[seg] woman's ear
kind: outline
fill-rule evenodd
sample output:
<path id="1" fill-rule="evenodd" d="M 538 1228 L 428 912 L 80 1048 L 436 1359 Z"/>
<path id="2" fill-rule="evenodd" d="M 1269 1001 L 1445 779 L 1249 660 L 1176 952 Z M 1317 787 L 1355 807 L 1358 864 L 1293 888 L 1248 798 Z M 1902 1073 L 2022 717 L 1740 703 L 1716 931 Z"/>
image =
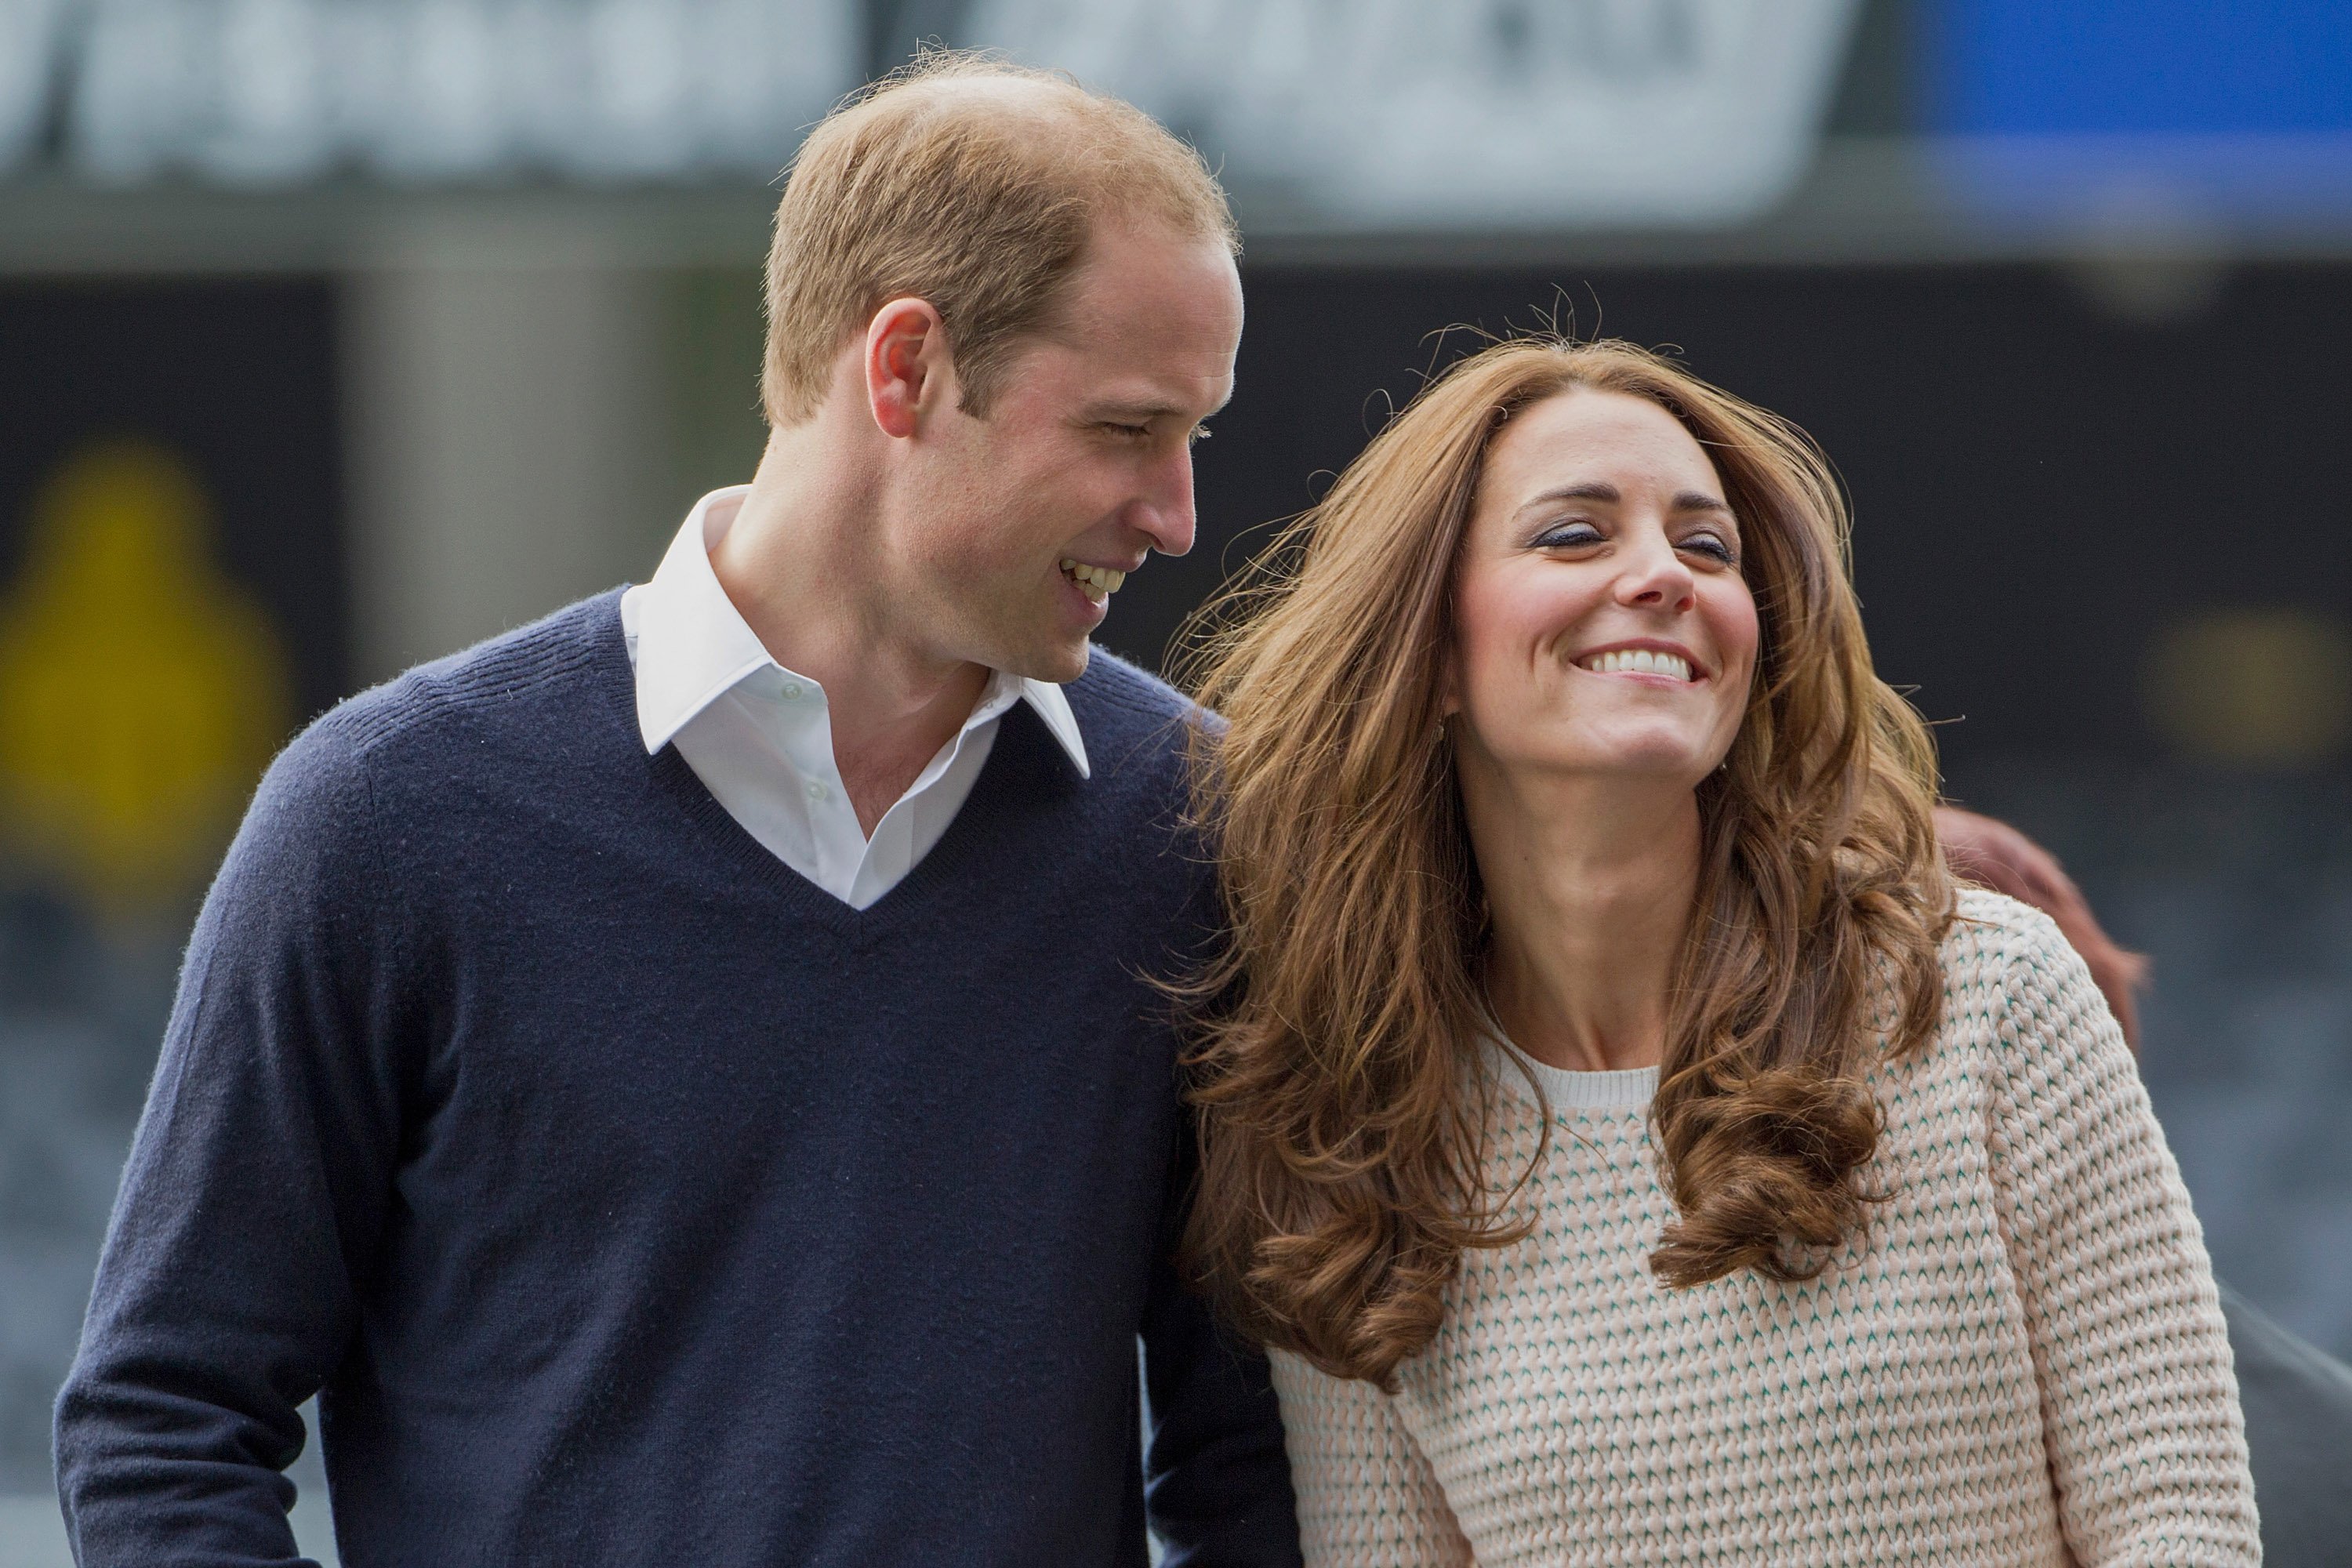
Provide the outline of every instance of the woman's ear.
<path id="1" fill-rule="evenodd" d="M 1458 656 L 1450 645 L 1442 655 L 1437 677 L 1441 726 L 1462 712 L 1463 705 Z"/>

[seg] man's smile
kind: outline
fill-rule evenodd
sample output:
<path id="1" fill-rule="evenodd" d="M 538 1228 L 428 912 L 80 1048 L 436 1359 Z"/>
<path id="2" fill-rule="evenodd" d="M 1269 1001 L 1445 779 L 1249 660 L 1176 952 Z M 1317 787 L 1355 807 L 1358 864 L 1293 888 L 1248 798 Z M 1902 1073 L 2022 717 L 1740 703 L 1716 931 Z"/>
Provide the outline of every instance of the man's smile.
<path id="1" fill-rule="evenodd" d="M 1123 584 L 1128 574 L 1118 569 L 1095 566 L 1069 558 L 1063 558 L 1059 568 L 1093 602 L 1098 605 L 1106 603 L 1108 596 Z"/>

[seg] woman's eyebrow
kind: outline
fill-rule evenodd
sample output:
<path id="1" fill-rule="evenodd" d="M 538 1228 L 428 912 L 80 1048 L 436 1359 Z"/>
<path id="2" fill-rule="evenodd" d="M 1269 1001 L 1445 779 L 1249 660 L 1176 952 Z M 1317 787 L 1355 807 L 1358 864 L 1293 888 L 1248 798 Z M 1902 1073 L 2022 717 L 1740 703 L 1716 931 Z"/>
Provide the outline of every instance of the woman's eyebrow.
<path id="1" fill-rule="evenodd" d="M 1538 493 L 1523 503 L 1520 510 L 1564 500 L 1587 500 L 1613 504 L 1622 500 L 1622 494 L 1616 487 L 1604 481 L 1587 481 L 1550 489 Z M 1732 510 L 1724 500 L 1703 492 L 1686 490 L 1675 494 L 1669 508 L 1675 511 L 1711 511 L 1729 514 Z"/>
<path id="2" fill-rule="evenodd" d="M 1528 499 L 1518 510 L 1523 512 L 1533 508 L 1562 500 L 1589 500 L 1614 504 L 1622 500 L 1621 492 L 1613 485 L 1600 481 L 1589 481 L 1549 489 Z"/>

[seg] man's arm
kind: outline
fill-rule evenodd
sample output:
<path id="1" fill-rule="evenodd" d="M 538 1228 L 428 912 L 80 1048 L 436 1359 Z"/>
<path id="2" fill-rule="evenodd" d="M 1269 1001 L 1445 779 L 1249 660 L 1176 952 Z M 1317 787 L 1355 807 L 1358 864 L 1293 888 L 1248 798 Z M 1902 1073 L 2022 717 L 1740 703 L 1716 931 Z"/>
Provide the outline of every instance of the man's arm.
<path id="1" fill-rule="evenodd" d="M 110 1224 L 78 1356 L 58 1400 L 55 1427 L 58 1485 L 68 1531 L 81 1568 L 117 1564 L 285 1564 L 299 1562 L 286 1516 L 294 1489 L 282 1473 L 304 1440 L 298 1405 L 323 1384 L 344 1352 L 390 1191 L 402 1096 L 386 1043 L 398 1000 L 387 876 L 376 852 L 363 765 L 330 720 L 294 742 L 267 776 L 196 922 L 153 1081 Z"/>
<path id="2" fill-rule="evenodd" d="M 1295 1500 L 1279 1411 L 1265 1356 L 1223 1329 L 1208 1303 L 1181 1282 L 1172 1259 L 1179 1226 L 1171 1224 L 1155 1264 L 1141 1331 L 1151 1432 L 1146 1459 L 1146 1504 L 1152 1528 L 1166 1548 L 1166 1568 L 1297 1568 L 1301 1562 Z M 1195 1143 L 1190 1114 L 1183 1119 L 1172 1195 L 1192 1192 Z M 1181 1202 L 1171 1198 L 1171 1213 L 1181 1215 Z"/>

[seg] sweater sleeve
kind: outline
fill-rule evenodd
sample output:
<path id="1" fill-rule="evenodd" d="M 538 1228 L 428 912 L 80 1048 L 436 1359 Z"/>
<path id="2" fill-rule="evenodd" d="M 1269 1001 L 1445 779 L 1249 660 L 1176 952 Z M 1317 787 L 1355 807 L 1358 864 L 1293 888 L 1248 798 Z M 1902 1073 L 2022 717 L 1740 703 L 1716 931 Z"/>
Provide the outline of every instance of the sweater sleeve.
<path id="1" fill-rule="evenodd" d="M 1148 1511 L 1171 1568 L 1296 1568 L 1300 1562 L 1295 1508 L 1278 1412 L 1263 1357 L 1221 1331 L 1208 1304 L 1180 1285 L 1171 1269 L 1161 1279 L 1144 1327 L 1143 1346 L 1151 1421 L 1147 1468 Z"/>
<path id="2" fill-rule="evenodd" d="M 2021 1293 L 2063 1529 L 2075 1560 L 2084 1564 L 2257 1564 L 2261 1553 L 2243 1429 L 2223 1317 L 2199 1224 L 2118 1027 L 2079 958 L 2043 916 L 2022 915 L 2012 933 L 1991 1099 L 1990 1146 L 1997 1202 Z"/>
<path id="3" fill-rule="evenodd" d="M 1183 1283 L 1172 1260 L 1192 1179 L 1194 1142 L 1187 1118 L 1171 1162 L 1166 1222 L 1152 1271 L 1140 1336 L 1150 1421 L 1145 1499 L 1150 1525 L 1165 1549 L 1167 1568 L 1297 1568 L 1300 1560 L 1296 1510 L 1279 1412 L 1264 1355 L 1224 1331 L 1209 1303 Z"/>
<path id="4" fill-rule="evenodd" d="M 388 881 L 374 843 L 363 763 L 329 721 L 296 741 L 266 777 L 201 911 L 104 1246 L 78 1355 L 57 1405 L 56 1455 L 64 1522 L 81 1567 L 299 1563 L 286 1515 L 295 1489 L 282 1473 L 305 1441 L 298 1405 L 320 1387 L 344 1355 L 390 1194 L 400 1131 L 398 1068 L 390 1047 L 394 942 L 381 908 Z"/>
<path id="5" fill-rule="evenodd" d="M 1433 1469 L 1402 1420 L 1392 1397 L 1368 1382 L 1336 1378 L 1295 1355 L 1277 1352 L 1271 1358 L 1286 1434 L 1305 1561 L 1312 1568 L 1470 1568 L 1474 1555 Z"/>

